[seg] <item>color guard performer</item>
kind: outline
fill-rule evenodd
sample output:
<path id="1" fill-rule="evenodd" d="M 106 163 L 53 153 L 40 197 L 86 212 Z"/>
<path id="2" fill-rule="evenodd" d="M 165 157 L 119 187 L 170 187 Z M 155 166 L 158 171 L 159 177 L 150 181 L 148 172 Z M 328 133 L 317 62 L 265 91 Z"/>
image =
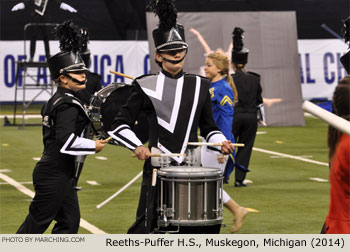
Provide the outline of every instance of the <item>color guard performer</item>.
<path id="1" fill-rule="evenodd" d="M 228 57 L 221 53 L 212 53 L 207 56 L 205 68 L 206 77 L 211 81 L 210 92 L 213 108 L 214 119 L 217 125 L 226 138 L 234 143 L 235 141 L 232 131 L 234 109 L 234 105 L 238 98 L 237 90 L 229 73 L 229 61 Z M 219 168 L 224 172 L 225 169 L 233 170 L 234 166 L 238 169 L 242 168 L 235 162 L 235 153 L 230 154 L 227 158 L 221 155 L 217 155 L 218 152 L 210 146 L 204 147 L 203 145 L 201 158 L 203 167 L 215 167 Z M 248 212 L 244 207 L 240 206 L 237 202 L 233 200 L 225 190 L 223 190 L 223 200 L 224 206 L 230 210 L 234 217 L 234 226 L 230 229 L 233 233 L 239 230 Z"/>

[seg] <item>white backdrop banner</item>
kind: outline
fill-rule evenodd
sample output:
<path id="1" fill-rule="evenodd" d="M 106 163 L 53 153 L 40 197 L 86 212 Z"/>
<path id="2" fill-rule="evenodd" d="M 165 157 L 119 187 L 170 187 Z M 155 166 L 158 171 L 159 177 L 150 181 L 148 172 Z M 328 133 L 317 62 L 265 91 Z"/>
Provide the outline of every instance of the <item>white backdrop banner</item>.
<path id="1" fill-rule="evenodd" d="M 315 98 L 324 98 L 331 99 L 335 87 L 339 79 L 347 75 L 339 60 L 339 58 L 345 53 L 347 48 L 343 41 L 336 39 L 327 39 L 325 40 L 298 40 L 298 45 L 300 64 L 302 93 L 303 99 L 308 100 Z M 148 41 L 90 41 L 89 47 L 92 53 L 92 63 L 90 70 L 99 74 L 102 76 L 102 84 L 105 86 L 113 82 L 123 82 L 130 83 L 130 80 L 109 73 L 109 70 L 113 70 L 133 76 L 138 76 L 149 73 L 150 69 L 150 63 L 148 45 Z M 10 102 L 14 100 L 16 81 L 17 61 L 23 61 L 25 57 L 22 41 L 0 41 L 0 102 Z M 26 77 L 26 83 L 35 82 L 44 85 L 50 82 L 49 70 L 44 68 L 28 69 L 28 73 L 35 78 Z M 45 61 L 45 56 L 44 49 L 41 41 L 38 41 L 36 54 L 34 60 L 37 61 Z M 26 90 L 26 101 L 32 100 L 38 92 L 38 90 Z M 58 52 L 58 43 L 51 40 L 50 45 L 52 55 Z M 48 99 L 50 95 L 45 92 L 35 99 L 38 101 L 44 101 Z M 23 78 L 19 74 L 18 86 L 22 88 Z M 21 101 L 22 91 L 18 91 L 18 100 Z M 29 48 L 29 41 L 26 47 Z"/>
<path id="2" fill-rule="evenodd" d="M 298 40 L 298 47 L 300 64 L 302 91 L 303 100 L 308 100 L 316 98 L 322 98 L 331 100 L 335 88 L 339 79 L 343 78 L 346 74 L 345 70 L 339 60 L 342 55 L 346 52 L 347 48 L 346 44 L 342 41 L 338 39 L 326 39 L 322 40 Z"/>
<path id="3" fill-rule="evenodd" d="M 101 81 L 103 86 L 116 82 L 121 82 L 130 83 L 132 80 L 109 73 L 109 70 L 112 70 L 136 77 L 145 74 L 149 73 L 150 66 L 148 48 L 148 41 L 90 41 L 89 48 L 92 51 L 91 58 L 92 63 L 89 71 L 99 73 L 102 77 Z M 14 101 L 16 82 L 17 66 L 16 61 L 24 61 L 25 57 L 23 41 L 0 41 L 0 102 L 9 102 Z M 40 91 L 40 87 L 48 84 L 51 80 L 50 74 L 48 68 L 29 68 L 27 77 L 22 77 L 23 71 L 19 69 L 20 72 L 17 84 L 19 88 L 17 94 L 18 96 L 17 101 L 23 101 L 23 93 L 22 88 L 24 80 L 26 84 L 39 83 L 38 89 L 26 89 L 25 96 L 25 101 L 31 101 Z M 34 61 L 45 61 L 45 55 L 42 41 L 37 41 L 37 49 L 34 57 Z M 58 42 L 54 41 L 50 41 L 51 55 L 58 53 Z M 48 92 L 43 92 L 34 101 L 44 101 L 48 100 L 50 96 Z M 25 47 L 29 49 L 29 41 Z"/>

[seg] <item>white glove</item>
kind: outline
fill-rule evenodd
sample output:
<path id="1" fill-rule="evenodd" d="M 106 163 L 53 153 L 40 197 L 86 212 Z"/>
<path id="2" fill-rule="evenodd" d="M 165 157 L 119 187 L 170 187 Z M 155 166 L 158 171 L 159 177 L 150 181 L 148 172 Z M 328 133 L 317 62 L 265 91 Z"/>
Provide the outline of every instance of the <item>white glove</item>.
<path id="1" fill-rule="evenodd" d="M 63 2 L 62 2 L 60 6 L 61 9 L 64 10 L 68 11 L 72 13 L 76 13 L 78 11 L 69 5 Z"/>
<path id="2" fill-rule="evenodd" d="M 25 4 L 22 2 L 17 4 L 10 10 L 12 11 L 16 11 L 20 10 L 25 9 Z"/>

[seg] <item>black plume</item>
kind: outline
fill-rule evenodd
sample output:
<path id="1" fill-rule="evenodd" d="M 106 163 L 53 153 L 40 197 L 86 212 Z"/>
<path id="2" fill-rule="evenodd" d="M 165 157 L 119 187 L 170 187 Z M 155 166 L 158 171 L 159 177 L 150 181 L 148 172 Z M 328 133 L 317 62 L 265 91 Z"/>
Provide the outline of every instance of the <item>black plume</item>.
<path id="1" fill-rule="evenodd" d="M 233 46 L 233 51 L 240 51 L 242 50 L 244 45 L 243 42 L 243 38 L 244 30 L 242 28 L 236 27 L 235 26 L 233 33 L 232 32 Z"/>
<path id="2" fill-rule="evenodd" d="M 350 41 L 350 16 L 344 20 L 343 19 L 343 23 L 342 34 L 346 44 L 347 43 Z M 349 42 L 349 46 L 350 48 L 350 44 Z"/>
<path id="3" fill-rule="evenodd" d="M 60 46 L 60 50 L 63 52 L 69 52 L 71 51 L 75 53 L 80 51 L 82 46 L 81 41 L 81 34 L 78 27 L 74 24 L 72 20 L 68 20 L 58 25 L 54 28 L 53 33 L 58 40 L 59 40 Z"/>
<path id="4" fill-rule="evenodd" d="M 148 9 L 154 12 L 159 18 L 160 23 L 159 24 L 159 29 L 162 31 L 169 31 L 171 28 L 176 26 L 177 16 L 177 12 L 176 8 L 174 4 L 174 0 L 151 0 L 147 8 Z"/>
<path id="5" fill-rule="evenodd" d="M 89 38 L 89 33 L 87 28 L 84 27 L 80 29 L 81 41 L 81 52 L 85 52 L 88 48 Z"/>

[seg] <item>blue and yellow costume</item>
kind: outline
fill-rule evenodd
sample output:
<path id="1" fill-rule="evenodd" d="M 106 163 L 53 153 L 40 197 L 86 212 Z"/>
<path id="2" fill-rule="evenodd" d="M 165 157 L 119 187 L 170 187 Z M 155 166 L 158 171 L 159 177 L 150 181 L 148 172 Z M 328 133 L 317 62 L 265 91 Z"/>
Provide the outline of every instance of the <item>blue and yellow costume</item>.
<path id="1" fill-rule="evenodd" d="M 225 137 L 233 143 L 235 143 L 234 136 L 232 132 L 232 127 L 234 111 L 234 94 L 232 89 L 228 82 L 224 78 L 216 82 L 212 82 L 210 86 L 210 90 L 209 90 L 213 107 L 213 116 L 216 123 L 218 127 Z M 226 170 L 225 174 L 225 182 L 227 183 L 230 173 L 233 171 L 235 163 L 235 151 L 230 156 L 229 160 L 227 162 L 225 170 Z"/>
<path id="2" fill-rule="evenodd" d="M 227 139 L 234 143 L 235 142 L 234 137 L 232 131 L 232 126 L 234 110 L 234 94 L 228 82 L 224 78 L 216 82 L 211 83 L 209 92 L 210 92 L 212 104 L 213 104 L 213 113 L 214 119 L 218 127 Z"/>

